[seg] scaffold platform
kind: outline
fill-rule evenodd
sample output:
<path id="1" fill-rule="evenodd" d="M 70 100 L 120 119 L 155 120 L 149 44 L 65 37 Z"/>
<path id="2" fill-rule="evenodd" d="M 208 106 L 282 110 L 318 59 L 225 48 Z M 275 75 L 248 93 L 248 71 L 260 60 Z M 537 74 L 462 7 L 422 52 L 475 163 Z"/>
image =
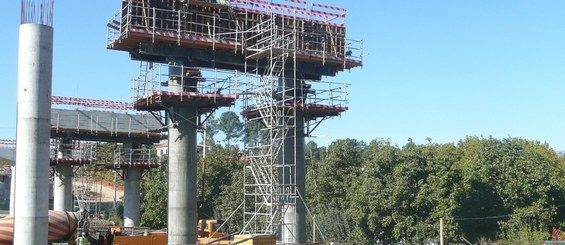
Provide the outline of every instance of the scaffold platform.
<path id="1" fill-rule="evenodd" d="M 87 158 L 50 158 L 50 164 L 51 166 L 62 165 L 70 165 L 74 166 L 87 165 L 91 164 L 95 159 Z"/>
<path id="2" fill-rule="evenodd" d="M 133 103 L 136 110 L 147 111 L 154 111 L 163 110 L 171 106 L 183 106 L 192 105 L 198 107 L 200 114 L 209 112 L 218 107 L 226 107 L 233 106 L 238 96 L 231 94 L 201 93 L 191 92 L 178 92 L 158 91 L 154 91 L 144 95 Z"/>
<path id="3" fill-rule="evenodd" d="M 343 106 L 335 106 L 316 104 L 308 104 L 296 103 L 294 104 L 290 103 L 286 103 L 286 106 L 281 106 L 277 109 L 280 111 L 284 110 L 285 108 L 290 111 L 288 108 L 295 108 L 299 112 L 303 112 L 306 118 L 312 119 L 330 117 L 338 116 L 342 113 L 347 111 L 349 107 Z M 241 112 L 241 115 L 250 120 L 256 119 L 262 117 L 261 112 L 262 109 L 250 108 Z"/>
<path id="4" fill-rule="evenodd" d="M 162 133 L 162 126 L 159 120 L 149 114 L 137 114 L 119 113 L 108 111 L 55 109 L 51 109 L 51 138 L 61 138 L 65 137 L 77 140 L 88 140 L 110 142 L 134 141 L 142 143 L 157 143 L 161 140 L 167 138 Z"/>
<path id="5" fill-rule="evenodd" d="M 111 169 L 115 170 L 119 169 L 132 168 L 132 167 L 145 169 L 156 168 L 160 167 L 162 163 L 156 162 L 113 162 L 109 163 L 106 163 L 105 166 L 107 169 Z"/>
<path id="6" fill-rule="evenodd" d="M 192 66 L 212 66 L 223 69 L 237 69 L 243 72 L 250 64 L 245 63 L 246 58 L 256 54 L 259 58 L 261 53 L 272 49 L 266 41 L 267 36 L 260 32 L 267 18 L 274 19 L 276 31 L 289 38 L 296 40 L 294 51 L 289 53 L 303 67 L 309 67 L 303 71 L 315 75 L 335 76 L 339 71 L 362 66 L 362 57 L 363 41 L 346 39 L 345 21 L 346 9 L 315 3 L 310 4 L 306 1 L 298 1 L 296 5 L 292 5 L 260 0 L 229 0 L 223 4 L 206 1 L 190 1 L 187 7 L 177 8 L 174 4 L 136 0 L 122 1 L 122 9 L 107 24 L 108 35 L 106 48 L 129 52 L 133 59 L 163 63 L 167 63 L 167 57 L 175 56 L 188 57 Z M 255 64 L 257 69 L 265 69 L 267 61 Z M 268 58 L 265 54 L 264 59 Z"/>

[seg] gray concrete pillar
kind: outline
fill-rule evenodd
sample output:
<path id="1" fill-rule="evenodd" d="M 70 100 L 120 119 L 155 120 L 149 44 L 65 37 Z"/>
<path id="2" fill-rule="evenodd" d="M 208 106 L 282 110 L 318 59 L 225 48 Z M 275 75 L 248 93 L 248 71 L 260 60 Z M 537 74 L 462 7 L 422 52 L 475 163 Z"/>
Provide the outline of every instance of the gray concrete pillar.
<path id="1" fill-rule="evenodd" d="M 304 202 L 299 196 L 305 197 L 305 180 L 306 176 L 305 169 L 304 141 L 305 137 L 304 127 L 305 123 L 303 114 L 298 112 L 294 122 L 290 122 L 288 126 L 295 126 L 293 130 L 289 130 L 284 141 L 284 154 L 280 160 L 285 167 L 279 173 L 279 184 L 282 186 L 285 193 L 293 192 L 292 188 L 293 184 L 297 193 L 294 197 L 284 200 L 287 204 L 283 205 L 283 216 L 285 226 L 281 228 L 281 241 L 285 244 L 301 244 L 306 243 L 306 212 Z"/>
<path id="2" fill-rule="evenodd" d="M 72 183 L 74 175 L 73 166 L 69 164 L 60 164 L 56 166 L 53 187 L 54 202 L 53 209 L 56 211 L 73 211 Z M 61 154 L 62 158 L 72 158 L 72 140 L 66 139 L 62 140 L 61 150 Z"/>
<path id="3" fill-rule="evenodd" d="M 168 135 L 169 139 L 168 202 L 168 244 L 175 245 L 196 244 L 197 236 L 196 232 L 197 216 L 197 200 L 196 177 L 197 151 L 196 153 L 197 141 L 197 123 L 198 109 L 194 106 L 173 106 L 170 110 L 168 115 L 169 121 Z M 188 84 L 187 80 L 181 78 L 184 72 L 179 68 L 170 68 L 169 92 L 182 92 L 190 90 L 182 86 Z"/>
<path id="4" fill-rule="evenodd" d="M 17 133 L 15 197 L 14 218 L 14 244 L 48 244 L 49 172 L 50 144 L 50 116 L 52 77 L 53 35 L 53 28 L 49 26 L 36 24 L 21 24 L 20 29 L 19 41 L 18 82 Z"/>
<path id="5" fill-rule="evenodd" d="M 124 171 L 124 226 L 129 227 L 140 226 L 140 187 L 142 172 L 140 168 L 130 168 L 125 170 Z"/>
<path id="6" fill-rule="evenodd" d="M 72 181 L 74 176 L 73 166 L 69 164 L 61 164 L 56 167 L 56 169 L 53 186 L 54 203 L 53 209 L 56 211 L 73 211 Z"/>
<path id="7" fill-rule="evenodd" d="M 124 226 L 129 227 L 140 226 L 140 189 L 142 173 L 141 169 L 137 167 L 132 167 L 123 171 L 124 185 Z M 123 147 L 124 149 L 125 157 L 124 158 L 125 162 L 136 162 L 139 158 L 136 150 L 140 147 L 136 144 L 128 143 L 124 143 Z"/>

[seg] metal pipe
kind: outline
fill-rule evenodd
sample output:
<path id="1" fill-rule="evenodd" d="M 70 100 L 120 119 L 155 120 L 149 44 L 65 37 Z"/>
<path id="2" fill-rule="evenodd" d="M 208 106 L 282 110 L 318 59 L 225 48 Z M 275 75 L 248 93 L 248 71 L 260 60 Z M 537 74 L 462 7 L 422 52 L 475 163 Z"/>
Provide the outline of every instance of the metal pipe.
<path id="1" fill-rule="evenodd" d="M 53 40 L 53 27 L 37 24 L 22 24 L 20 28 L 18 70 L 18 98 L 17 121 L 16 178 L 16 187 L 14 218 L 15 225 L 14 244 L 48 244 L 48 231 L 47 227 L 48 219 L 49 189 L 50 125 L 52 74 Z"/>

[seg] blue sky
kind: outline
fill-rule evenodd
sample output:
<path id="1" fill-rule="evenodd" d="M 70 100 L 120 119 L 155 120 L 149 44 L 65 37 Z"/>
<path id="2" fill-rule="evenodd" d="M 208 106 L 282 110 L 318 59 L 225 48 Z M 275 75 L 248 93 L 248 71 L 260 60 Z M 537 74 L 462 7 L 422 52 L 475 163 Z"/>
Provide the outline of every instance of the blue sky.
<path id="1" fill-rule="evenodd" d="M 353 84 L 349 90 L 350 110 L 341 117 L 326 122 L 314 133 L 330 135 L 331 139 L 354 138 L 366 141 L 376 138 L 390 139 L 398 145 L 404 145 L 409 137 L 422 144 L 428 137 L 439 143 L 455 142 L 467 136 L 519 137 L 546 142 L 557 150 L 565 150 L 565 113 L 561 112 L 565 105 L 565 29 L 565 1 L 559 0 L 532 1 L 528 0 L 435 0 L 421 1 L 411 0 L 333 1 L 319 0 L 320 3 L 338 5 L 348 9 L 347 27 L 350 39 L 364 39 L 367 55 L 364 60 L 364 67 L 341 73 L 338 79 Z M 53 95 L 125 101 L 131 98 L 131 80 L 137 73 L 138 63 L 130 61 L 126 53 L 106 50 L 106 21 L 118 11 L 120 0 L 107 1 L 56 1 Z M 14 139 L 16 122 L 17 54 L 20 1 L 12 0 L 5 3 L 0 27 L 2 54 L 0 72 L 4 80 L 0 93 L 2 100 L 0 123 L 0 139 Z"/>

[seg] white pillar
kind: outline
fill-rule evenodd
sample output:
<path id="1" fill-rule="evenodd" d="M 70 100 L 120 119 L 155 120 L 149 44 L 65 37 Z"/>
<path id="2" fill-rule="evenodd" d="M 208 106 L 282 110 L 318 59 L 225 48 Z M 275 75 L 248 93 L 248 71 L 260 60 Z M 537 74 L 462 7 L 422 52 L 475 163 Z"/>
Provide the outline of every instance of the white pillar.
<path id="1" fill-rule="evenodd" d="M 130 168 L 125 170 L 124 171 L 124 226 L 129 227 L 140 226 L 140 192 L 141 172 L 141 168 Z"/>
<path id="2" fill-rule="evenodd" d="M 73 211 L 72 185 L 72 180 L 74 176 L 73 166 L 69 164 L 61 164 L 56 167 L 53 186 L 54 204 L 53 209 L 56 211 Z"/>
<path id="3" fill-rule="evenodd" d="M 169 115 L 169 129 L 168 140 L 169 144 L 168 197 L 168 245 L 176 245 L 195 244 L 197 239 L 196 229 L 197 221 L 197 193 L 196 182 L 197 154 L 196 150 L 197 144 L 197 123 L 198 109 L 194 106 L 173 106 Z M 169 91 L 174 92 L 185 92 L 179 77 L 184 73 L 180 67 L 176 69 L 170 69 L 171 80 L 169 82 Z"/>
<path id="4" fill-rule="evenodd" d="M 48 244 L 48 214 L 49 192 L 50 122 L 52 75 L 53 40 L 53 28 L 49 26 L 36 24 L 24 24 L 20 25 L 18 73 L 17 145 L 16 154 L 16 187 L 14 218 L 14 244 Z"/>
<path id="5" fill-rule="evenodd" d="M 140 187 L 142 171 L 139 167 L 132 167 L 123 170 L 124 188 L 124 226 L 129 227 L 140 226 Z M 123 147 L 125 156 L 124 158 L 126 162 L 135 162 L 139 158 L 136 153 L 137 145 L 130 143 L 124 143 Z"/>
<path id="6" fill-rule="evenodd" d="M 72 181 L 74 176 L 73 166 L 67 163 L 63 164 L 56 165 L 55 171 L 54 182 L 53 186 L 54 204 L 53 209 L 56 211 L 73 211 L 72 185 Z M 60 145 L 62 158 L 72 158 L 72 140 L 64 139 L 61 146 Z"/>

